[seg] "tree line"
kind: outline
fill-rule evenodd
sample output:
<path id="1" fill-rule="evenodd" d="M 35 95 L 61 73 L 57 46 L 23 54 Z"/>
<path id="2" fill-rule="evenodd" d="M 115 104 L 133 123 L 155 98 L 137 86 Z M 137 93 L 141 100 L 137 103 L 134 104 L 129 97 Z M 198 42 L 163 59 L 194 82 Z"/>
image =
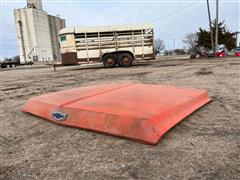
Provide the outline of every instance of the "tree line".
<path id="1" fill-rule="evenodd" d="M 200 51 L 200 49 L 204 49 L 208 51 L 211 50 L 211 33 L 209 29 L 205 29 L 200 27 L 198 31 L 194 33 L 188 33 L 183 40 L 183 43 L 187 46 L 183 49 L 178 49 L 167 51 L 166 49 L 163 54 L 170 54 L 171 56 L 171 53 L 182 54 L 185 52 L 192 53 Z M 237 32 L 230 31 L 227 27 L 224 21 L 222 21 L 218 23 L 218 39 L 219 45 L 224 44 L 227 49 L 230 50 L 236 48 L 236 38 Z M 155 53 L 157 54 L 161 52 L 165 49 L 165 44 L 164 44 L 163 40 L 159 39 L 156 39 L 154 43 L 155 47 Z M 215 30 L 216 26 L 215 19 L 212 23 L 213 30 L 214 28 Z M 215 32 L 213 32 L 213 37 L 215 37 Z"/>

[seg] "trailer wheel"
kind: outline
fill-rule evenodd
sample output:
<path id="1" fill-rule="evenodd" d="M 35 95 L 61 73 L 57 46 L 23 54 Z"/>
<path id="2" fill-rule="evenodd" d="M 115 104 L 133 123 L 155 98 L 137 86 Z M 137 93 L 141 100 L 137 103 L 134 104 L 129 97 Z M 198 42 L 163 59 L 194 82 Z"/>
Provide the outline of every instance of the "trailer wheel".
<path id="1" fill-rule="evenodd" d="M 13 68 L 17 65 L 14 64 L 12 64 L 11 67 Z"/>
<path id="2" fill-rule="evenodd" d="M 8 63 L 6 66 L 6 68 L 10 68 L 11 67 Z"/>
<path id="3" fill-rule="evenodd" d="M 119 60 L 119 65 L 123 67 L 128 67 L 132 65 L 133 61 L 133 56 L 131 54 L 127 53 L 122 53 L 121 55 L 120 53 Z"/>
<path id="4" fill-rule="evenodd" d="M 115 67 L 117 61 L 116 60 L 116 56 L 113 54 L 107 54 L 103 57 L 103 61 L 104 67 L 111 68 Z"/>

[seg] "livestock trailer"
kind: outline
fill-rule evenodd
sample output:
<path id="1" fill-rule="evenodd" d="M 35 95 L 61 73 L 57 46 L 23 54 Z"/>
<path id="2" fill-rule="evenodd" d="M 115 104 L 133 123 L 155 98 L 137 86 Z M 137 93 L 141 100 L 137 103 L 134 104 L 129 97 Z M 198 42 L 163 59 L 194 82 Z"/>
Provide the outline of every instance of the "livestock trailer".
<path id="1" fill-rule="evenodd" d="M 147 60 L 154 59 L 154 35 L 153 26 L 149 24 L 144 24 L 142 25 L 122 25 L 108 26 L 86 27 L 65 28 L 59 31 L 59 36 L 61 57 L 63 65 L 73 65 L 77 64 L 99 62 L 103 62 L 105 67 L 113 67 L 117 65 L 125 67 L 132 65 L 133 61 L 142 60 Z"/>

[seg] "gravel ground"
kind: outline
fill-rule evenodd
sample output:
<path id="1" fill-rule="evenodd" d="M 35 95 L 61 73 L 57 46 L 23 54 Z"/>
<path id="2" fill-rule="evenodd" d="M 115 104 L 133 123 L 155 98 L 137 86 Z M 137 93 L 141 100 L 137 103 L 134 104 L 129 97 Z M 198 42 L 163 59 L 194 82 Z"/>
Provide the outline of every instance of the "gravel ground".
<path id="1" fill-rule="evenodd" d="M 1 94 L 0 101 L 1 105 L 0 120 L 1 124 L 0 135 L 1 152 L 0 157 L 0 179 L 228 179 L 239 179 L 240 175 L 240 100 L 239 96 L 240 80 L 240 61 L 236 58 L 222 60 L 171 60 L 155 62 L 151 64 L 143 64 L 127 68 L 120 68 L 106 69 L 99 65 L 68 67 L 58 67 L 56 72 L 47 68 L 34 68 L 26 69 L 22 68 L 8 71 L 1 71 Z M 168 132 L 160 141 L 157 146 L 149 146 L 121 138 L 79 129 L 60 126 L 28 114 L 22 113 L 21 109 L 25 101 L 32 97 L 46 93 L 93 84 L 124 82 L 167 84 L 204 89 L 208 90 L 209 94 L 213 101 L 191 115 Z"/>

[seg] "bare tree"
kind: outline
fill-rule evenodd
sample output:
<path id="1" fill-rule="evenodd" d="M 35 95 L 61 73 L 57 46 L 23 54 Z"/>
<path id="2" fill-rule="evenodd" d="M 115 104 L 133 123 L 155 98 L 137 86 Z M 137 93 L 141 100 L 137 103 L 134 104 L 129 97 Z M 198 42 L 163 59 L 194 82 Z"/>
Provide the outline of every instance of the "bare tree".
<path id="1" fill-rule="evenodd" d="M 159 53 L 163 50 L 165 49 L 165 45 L 163 40 L 159 39 L 156 39 L 154 42 L 154 48 L 155 54 Z"/>
<path id="2" fill-rule="evenodd" d="M 192 52 L 196 51 L 197 47 L 196 48 L 197 40 L 198 37 L 196 33 L 188 33 L 185 37 L 183 41 L 183 43 L 185 43 L 187 45 L 188 49 L 188 51 Z"/>

